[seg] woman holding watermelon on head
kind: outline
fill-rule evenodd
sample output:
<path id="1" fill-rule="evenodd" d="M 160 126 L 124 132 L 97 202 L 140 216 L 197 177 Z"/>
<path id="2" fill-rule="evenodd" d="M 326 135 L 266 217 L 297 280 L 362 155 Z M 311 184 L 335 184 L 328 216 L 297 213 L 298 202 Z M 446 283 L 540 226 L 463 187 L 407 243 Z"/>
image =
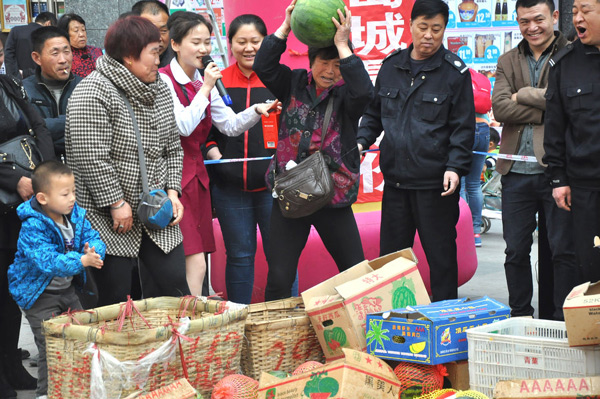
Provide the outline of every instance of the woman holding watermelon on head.
<path id="1" fill-rule="evenodd" d="M 365 259 L 361 242 L 351 205 L 357 199 L 360 156 L 356 143 L 358 121 L 373 96 L 373 86 L 361 60 L 354 54 L 349 40 L 351 15 L 347 7 L 337 11 L 339 19 L 331 18 L 336 30 L 332 46 L 321 48 L 309 47 L 310 72 L 304 69 L 292 70 L 279 62 L 286 49 L 286 40 L 291 28 L 291 16 L 296 0 L 286 8 L 286 18 L 276 33 L 265 38 L 255 58 L 253 69 L 268 89 L 283 103 L 276 156 L 270 165 L 267 175 L 267 186 L 272 190 L 274 174 L 285 170 L 287 164 L 293 161 L 298 164 L 320 148 L 324 154 L 334 181 L 335 195 L 329 204 L 309 216 L 292 219 L 283 217 L 276 199 L 273 203 L 270 228 L 270 243 L 267 257 L 269 268 L 265 299 L 272 300 L 289 297 L 296 272 L 300 255 L 313 225 L 341 272 Z M 322 144 L 321 135 L 325 112 L 331 98 L 333 106 L 332 116 Z"/>

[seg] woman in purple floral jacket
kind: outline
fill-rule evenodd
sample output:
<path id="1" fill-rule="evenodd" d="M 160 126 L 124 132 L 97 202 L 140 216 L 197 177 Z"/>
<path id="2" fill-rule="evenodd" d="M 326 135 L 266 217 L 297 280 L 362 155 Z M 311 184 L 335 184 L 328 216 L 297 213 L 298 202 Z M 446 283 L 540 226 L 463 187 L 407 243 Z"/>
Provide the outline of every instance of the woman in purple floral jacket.
<path id="1" fill-rule="evenodd" d="M 331 97 L 333 104 L 333 111 L 321 150 L 324 154 L 334 181 L 335 194 L 330 204 L 311 215 L 296 219 L 284 218 L 275 199 L 273 206 L 270 227 L 271 241 L 267 256 L 269 270 L 265 297 L 266 301 L 289 297 L 296 274 L 299 258 L 308 238 L 312 225 L 317 230 L 325 246 L 335 261 L 339 270 L 343 271 L 364 259 L 361 241 L 351 205 L 357 199 L 360 156 L 356 143 L 358 121 L 373 95 L 373 86 L 361 60 L 353 54 L 349 40 L 351 16 L 349 10 L 345 8 L 346 18 L 339 10 L 340 22 L 333 22 L 337 28 L 333 46 L 322 48 L 309 48 L 310 71 L 302 69 L 292 70 L 279 62 L 281 55 L 286 49 L 286 38 L 290 31 L 290 17 L 296 0 L 286 9 L 286 19 L 275 34 L 267 36 L 256 56 L 253 68 L 263 83 L 283 104 L 276 157 L 271 163 L 266 177 L 268 187 L 272 189 L 274 172 L 283 171 L 290 160 L 299 163 L 320 148 L 325 110 Z"/>

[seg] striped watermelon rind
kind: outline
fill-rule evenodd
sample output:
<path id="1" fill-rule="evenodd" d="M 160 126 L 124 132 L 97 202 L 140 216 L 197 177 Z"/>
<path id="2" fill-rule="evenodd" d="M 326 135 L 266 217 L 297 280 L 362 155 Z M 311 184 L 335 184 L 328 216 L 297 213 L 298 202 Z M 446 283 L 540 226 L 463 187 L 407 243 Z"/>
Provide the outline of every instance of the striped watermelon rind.
<path id="1" fill-rule="evenodd" d="M 291 15 L 291 29 L 298 40 L 311 47 L 321 48 L 330 46 L 334 44 L 334 37 L 336 33 L 336 28 L 331 18 L 334 17 L 339 21 L 339 16 L 336 9 L 340 9 L 345 15 L 343 0 L 298 0 Z"/>

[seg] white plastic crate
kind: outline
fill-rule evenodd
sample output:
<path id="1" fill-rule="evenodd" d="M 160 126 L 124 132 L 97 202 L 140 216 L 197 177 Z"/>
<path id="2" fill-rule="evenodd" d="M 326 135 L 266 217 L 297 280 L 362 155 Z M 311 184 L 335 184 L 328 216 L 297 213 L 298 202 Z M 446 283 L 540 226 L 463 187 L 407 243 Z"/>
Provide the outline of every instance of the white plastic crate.
<path id="1" fill-rule="evenodd" d="M 467 330 L 470 387 L 491 397 L 496 383 L 502 380 L 591 376 L 600 374 L 600 347 L 569 347 L 567 340 L 567 332 L 564 322 L 524 318 L 512 318 Z"/>

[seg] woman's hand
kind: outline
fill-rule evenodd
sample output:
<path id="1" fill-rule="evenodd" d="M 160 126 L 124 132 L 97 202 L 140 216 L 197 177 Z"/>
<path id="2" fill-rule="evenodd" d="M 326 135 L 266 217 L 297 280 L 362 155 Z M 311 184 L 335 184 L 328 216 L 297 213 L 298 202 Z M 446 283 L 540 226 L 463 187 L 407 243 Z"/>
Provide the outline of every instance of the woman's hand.
<path id="1" fill-rule="evenodd" d="M 286 39 L 289 34 L 291 30 L 291 15 L 296 3 L 296 0 L 292 0 L 290 4 L 286 9 L 286 15 L 285 19 L 281 25 L 277 30 L 274 34 L 281 39 Z"/>
<path id="2" fill-rule="evenodd" d="M 269 111 L 281 110 L 282 106 L 281 102 L 277 100 L 274 101 L 270 103 L 264 103 L 256 104 L 254 110 L 255 108 L 255 112 L 259 115 L 263 115 L 267 117 L 269 116 Z"/>
<path id="3" fill-rule="evenodd" d="M 203 81 L 203 84 L 199 92 L 207 98 L 210 99 L 210 92 L 215 86 L 217 80 L 223 78 L 220 70 L 216 63 L 212 62 L 205 66 Z"/>
<path id="4" fill-rule="evenodd" d="M 184 212 L 184 208 L 181 202 L 180 203 L 178 192 L 175 190 L 169 189 L 171 190 L 167 190 L 167 194 L 172 203 L 173 209 L 173 214 L 174 220 L 170 224 L 170 226 L 174 226 L 178 224 L 181 220 Z"/>
<path id="5" fill-rule="evenodd" d="M 215 146 L 210 149 L 210 150 L 207 151 L 207 159 L 210 160 L 218 160 L 222 158 L 222 154 L 217 146 Z"/>
<path id="6" fill-rule="evenodd" d="M 119 233 L 124 234 L 130 231 L 132 227 L 133 223 L 132 210 L 130 204 L 125 201 L 124 205 L 116 209 L 110 209 L 111 216 L 113 220 L 113 230 Z M 112 206 L 118 206 L 123 200 L 121 200 L 116 203 Z"/>
<path id="7" fill-rule="evenodd" d="M 32 183 L 30 178 L 23 176 L 22 176 L 17 184 L 17 191 L 21 198 L 25 201 L 29 200 L 33 195 L 34 193 L 32 187 Z"/>
<path id="8" fill-rule="evenodd" d="M 344 8 L 345 14 L 339 9 L 337 11 L 340 18 L 339 22 L 332 16 L 332 20 L 337 29 L 336 33 L 334 37 L 334 43 L 338 50 L 339 55 L 341 59 L 348 57 L 353 54 L 348 44 L 350 36 L 351 28 L 351 13 L 349 9 L 345 6 Z"/>

